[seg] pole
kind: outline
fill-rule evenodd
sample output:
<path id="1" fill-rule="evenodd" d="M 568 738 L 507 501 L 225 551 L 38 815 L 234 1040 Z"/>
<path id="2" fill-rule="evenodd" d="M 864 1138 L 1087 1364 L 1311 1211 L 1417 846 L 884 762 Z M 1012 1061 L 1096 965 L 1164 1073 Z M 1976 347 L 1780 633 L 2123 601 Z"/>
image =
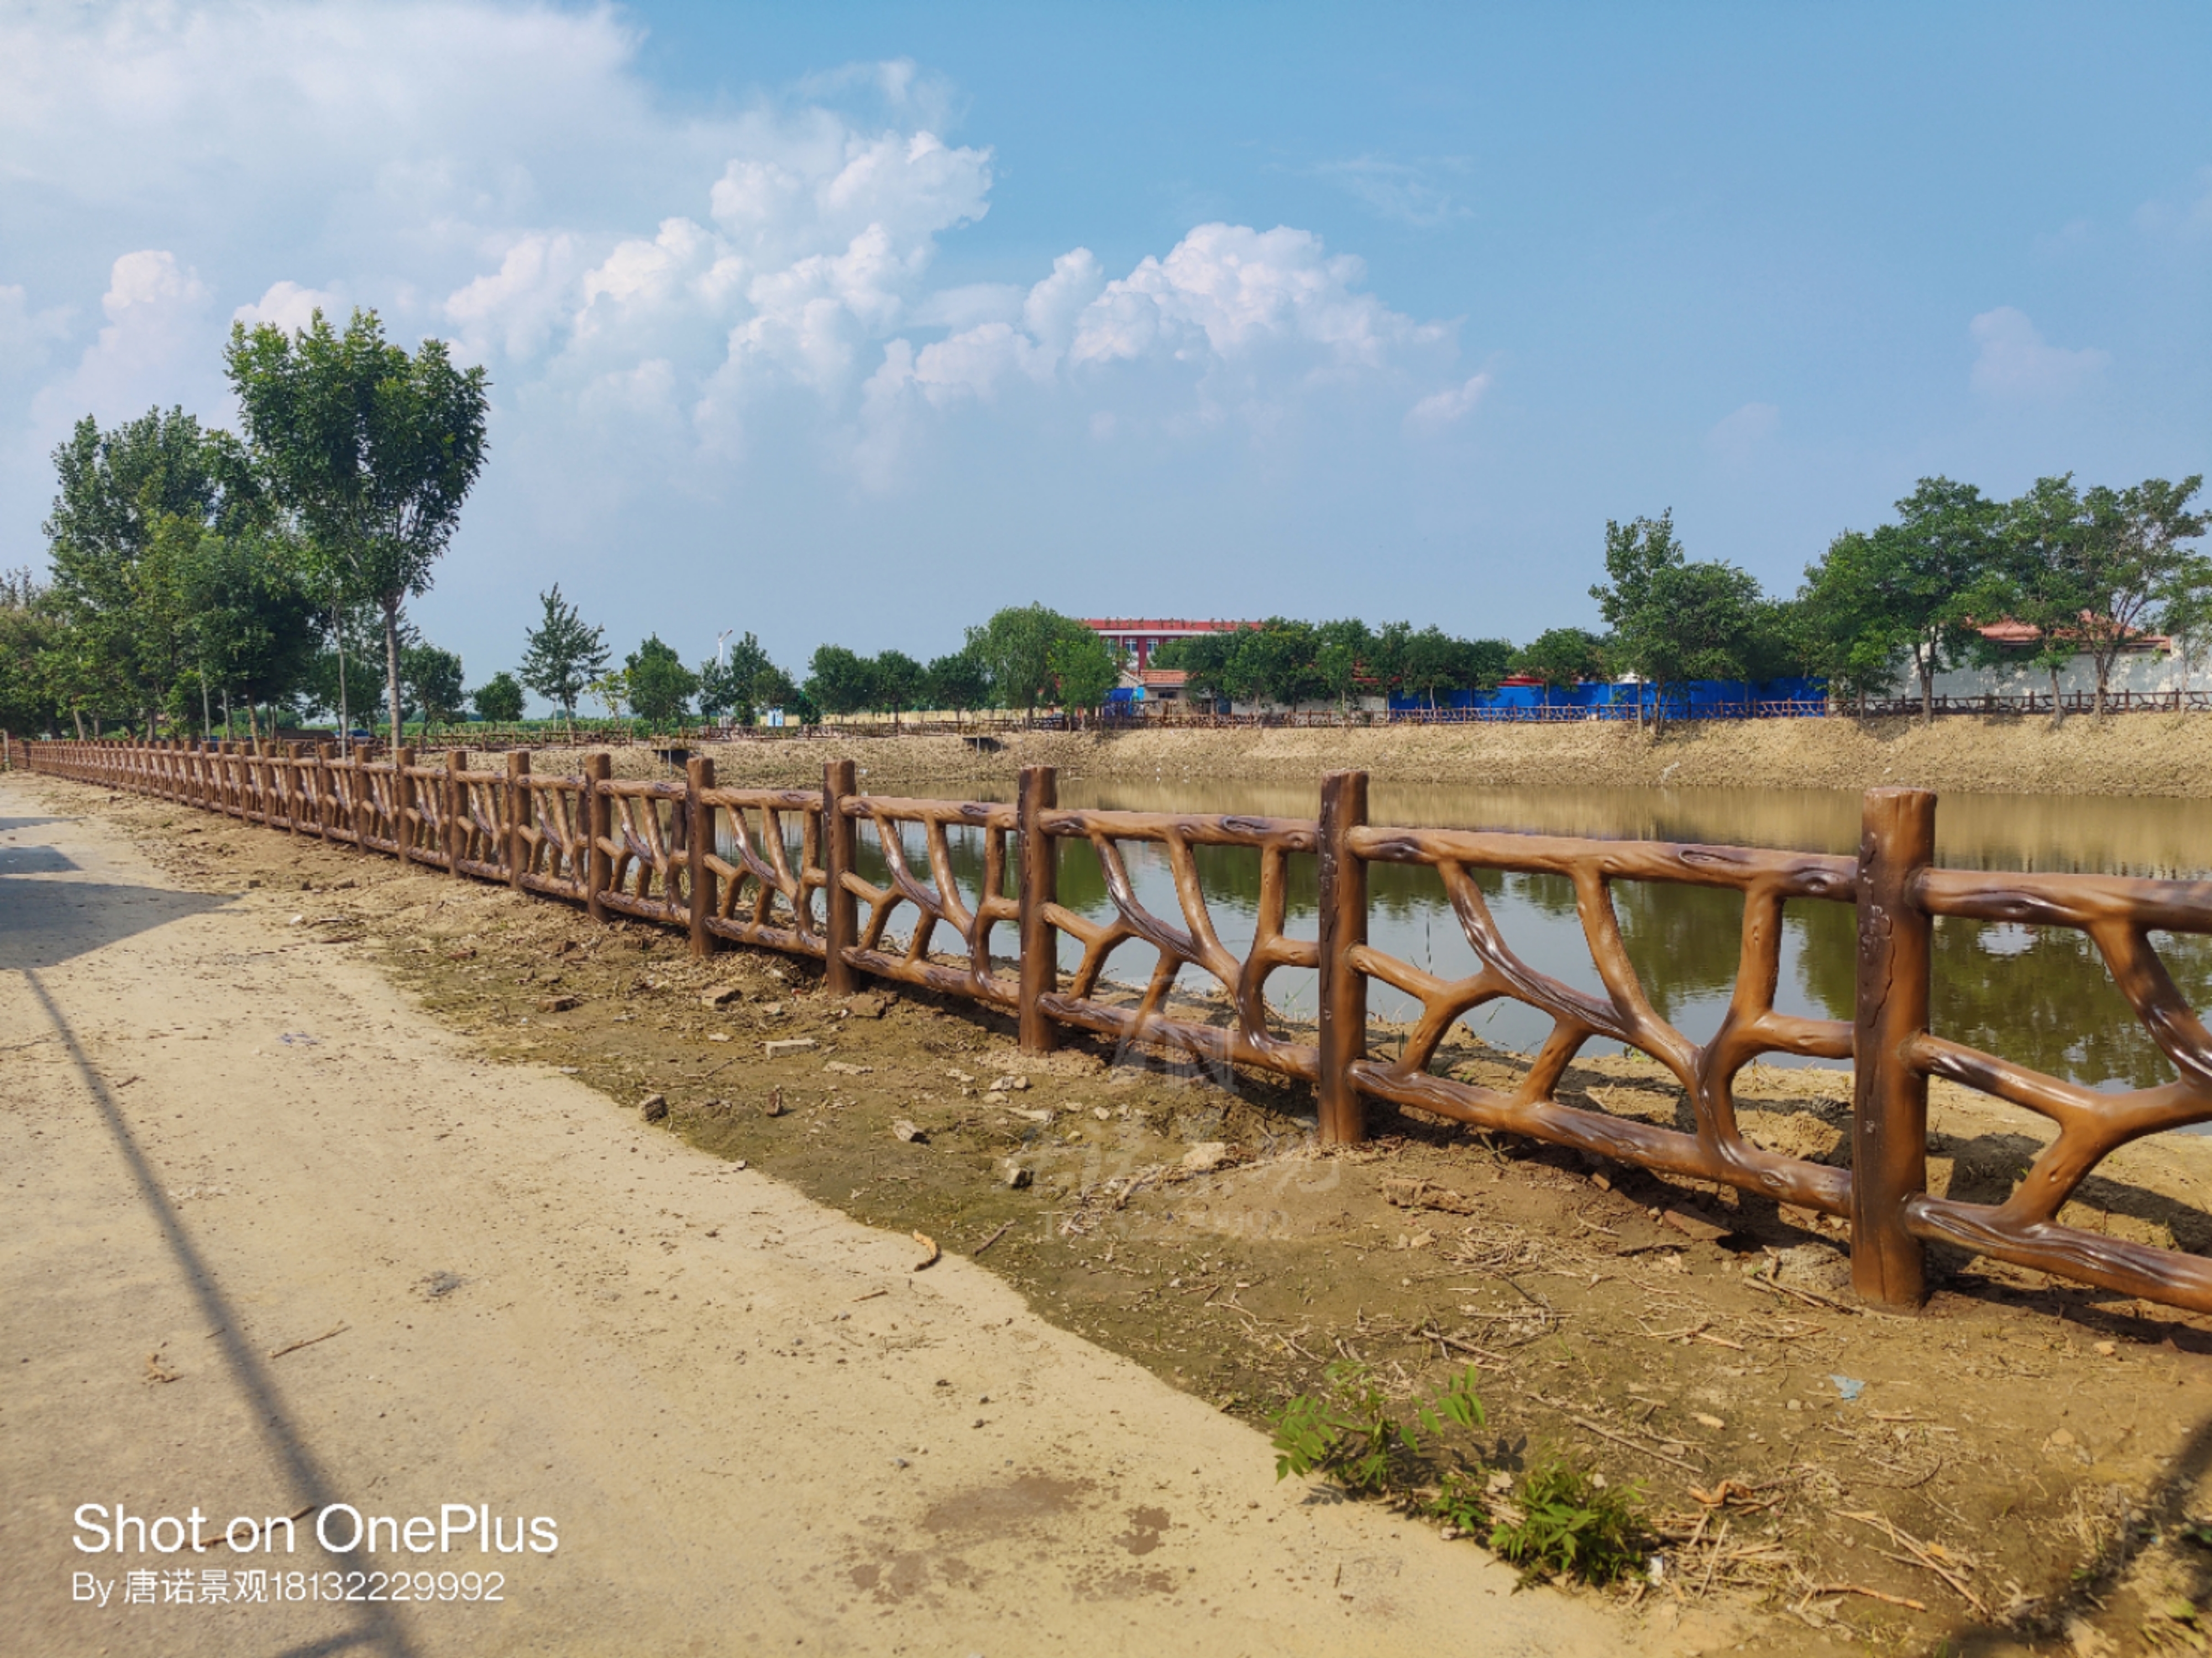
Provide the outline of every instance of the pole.
<path id="1" fill-rule="evenodd" d="M 1932 921 L 1913 898 L 1913 886 L 1933 857 L 1936 795 L 1927 791 L 1880 787 L 1865 794 L 1856 894 L 1857 933 L 1852 1166 L 1852 1281 L 1862 1297 L 1894 1306 L 1917 1307 L 1925 1296 L 1923 1248 L 1905 1228 L 1906 1201 L 1926 1189 L 1927 1077 L 1911 1060 L 1910 1047 L 1929 1027 Z"/>
<path id="2" fill-rule="evenodd" d="M 1368 775 L 1364 771 L 1328 773 L 1323 780 L 1320 817 L 1317 1127 L 1319 1141 L 1325 1145 L 1353 1145 L 1364 1139 L 1364 1115 L 1349 1067 L 1364 1056 L 1367 1011 L 1366 977 L 1352 964 L 1351 952 L 1366 944 L 1368 884 L 1364 863 L 1351 847 L 1351 832 L 1367 822 Z"/>
<path id="3" fill-rule="evenodd" d="M 857 825 L 842 811 L 843 802 L 856 792 L 855 762 L 847 759 L 825 762 L 823 792 L 824 865 L 827 879 L 825 892 L 825 990 L 835 998 L 850 995 L 860 987 L 858 976 L 843 955 L 858 939 L 857 900 L 846 884 L 846 876 L 854 869 L 857 844 Z"/>
<path id="4" fill-rule="evenodd" d="M 1042 825 L 1042 813 L 1056 806 L 1056 768 L 1049 766 L 1024 766 L 1020 771 L 1018 797 L 1018 1043 L 1024 1054 L 1043 1054 L 1056 1048 L 1057 1029 L 1042 1005 L 1042 998 L 1057 992 L 1056 932 L 1046 915 L 1047 908 L 1057 902 L 1055 846 Z"/>

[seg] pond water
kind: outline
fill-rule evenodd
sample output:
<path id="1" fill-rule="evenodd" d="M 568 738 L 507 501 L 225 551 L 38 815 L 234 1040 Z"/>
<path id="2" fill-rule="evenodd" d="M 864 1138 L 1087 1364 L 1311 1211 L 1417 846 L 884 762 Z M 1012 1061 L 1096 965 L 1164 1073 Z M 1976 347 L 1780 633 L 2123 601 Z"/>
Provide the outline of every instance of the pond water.
<path id="1" fill-rule="evenodd" d="M 1945 920 L 1936 925 L 1932 1024 L 1937 1033 L 2055 1074 L 2106 1090 L 2169 1081 L 2174 1072 L 2125 1004 L 2087 937 L 2068 929 L 2035 929 Z M 1371 823 L 1727 844 L 1850 853 L 1858 842 L 1860 795 L 1851 792 L 1478 788 L 1376 784 L 1370 791 Z M 2193 879 L 2212 876 L 2212 808 L 2183 799 L 1945 796 L 1937 808 L 1937 860 L 1951 866 L 1992 870 L 2098 872 Z M 1655 1009 L 1696 1042 L 1711 1036 L 1727 1005 L 1737 965 L 1742 901 L 1730 891 L 1625 881 L 1613 888 L 1625 943 Z M 1449 979 L 1479 969 L 1431 870 L 1370 865 L 1370 944 Z M 1531 966 L 1573 985 L 1600 992 L 1566 880 L 1486 872 L 1480 882 L 1504 935 Z M 1802 900 L 1786 906 L 1778 1011 L 1850 1018 L 1854 983 L 1855 920 L 1849 906 Z M 1314 818 L 1319 788 L 1247 784 L 1065 784 L 1065 806 Z M 1257 852 L 1200 847 L 1196 862 L 1223 944 L 1241 954 L 1252 939 L 1260 878 Z M 1086 843 L 1061 844 L 1058 891 L 1066 907 L 1101 919 L 1112 914 L 1097 858 Z M 1550 1022 L 1530 1008 L 1503 999 L 1467 1015 L 1468 1026 L 1488 1042 L 1525 1052 L 1541 1042 Z M 2157 933 L 2154 938 L 2182 991 L 2200 1009 L 2212 1000 L 2212 939 Z M 1182 924 L 1164 852 L 1141 843 L 1123 843 L 1139 900 L 1175 926 Z M 1317 872 L 1312 857 L 1290 859 L 1289 931 L 1314 937 Z M 1270 1000 L 1293 1018 L 1313 1016 L 1314 975 L 1285 969 L 1270 982 Z M 1115 954 L 1108 976 L 1136 985 L 1149 977 L 1155 952 L 1133 943 Z M 971 896 L 982 869 L 980 838 L 955 834 L 955 864 Z M 1409 1018 L 1415 1005 L 1385 985 L 1370 983 L 1370 1010 L 1380 1018 Z M 863 829 L 862 871 L 880 880 L 881 854 Z M 918 830 L 906 842 L 912 868 L 927 875 Z M 1080 947 L 1063 938 L 1063 964 L 1074 966 Z"/>

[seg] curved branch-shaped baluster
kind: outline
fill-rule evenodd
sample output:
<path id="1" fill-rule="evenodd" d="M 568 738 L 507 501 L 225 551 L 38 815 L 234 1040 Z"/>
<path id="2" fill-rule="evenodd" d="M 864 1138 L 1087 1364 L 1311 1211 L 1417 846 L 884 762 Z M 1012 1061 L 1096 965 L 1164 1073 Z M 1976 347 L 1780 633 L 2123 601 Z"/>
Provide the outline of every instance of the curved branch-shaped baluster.
<path id="1" fill-rule="evenodd" d="M 860 951 L 879 952 L 891 914 L 901 902 L 911 903 L 917 913 L 903 958 L 909 967 L 927 958 L 927 944 L 941 913 L 939 896 L 914 878 L 906 861 L 903 842 L 897 820 L 889 818 L 878 811 L 867 813 L 875 831 L 888 876 L 888 885 L 879 889 L 850 871 L 846 877 L 846 887 L 868 905 L 869 914 L 856 944 Z"/>
<path id="2" fill-rule="evenodd" d="M 1246 1042 L 1261 1053 L 1278 1054 L 1297 1046 L 1277 1035 L 1268 1023 L 1266 986 L 1270 975 L 1285 966 L 1318 969 L 1320 957 L 1318 942 L 1292 938 L 1285 935 L 1288 848 L 1273 842 L 1262 847 L 1261 891 L 1255 914 L 1255 938 L 1232 987 L 1238 1028 Z"/>

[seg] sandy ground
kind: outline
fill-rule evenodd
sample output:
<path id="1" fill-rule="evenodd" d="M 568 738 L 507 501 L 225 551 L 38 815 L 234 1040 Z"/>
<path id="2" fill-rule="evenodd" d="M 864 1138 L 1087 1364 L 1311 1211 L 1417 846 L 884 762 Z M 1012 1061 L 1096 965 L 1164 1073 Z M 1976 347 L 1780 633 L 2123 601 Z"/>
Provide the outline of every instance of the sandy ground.
<path id="1" fill-rule="evenodd" d="M 917 1273 L 920 1248 L 646 1127 L 554 1069 L 488 1064 L 416 1013 L 374 969 L 301 940 L 274 894 L 215 896 L 167 884 L 112 829 L 42 811 L 53 790 L 0 779 L 0 1136 L 9 1224 L 0 1234 L 0 1623 L 10 1653 L 1608 1653 L 1627 1629 L 1589 1600 L 1515 1588 L 1511 1570 L 1386 1512 L 1275 1482 L 1263 1438 L 1141 1370 L 1033 1316 L 1009 1286 L 957 1256 Z M 326 1506 L 447 1521 L 480 1504 L 512 1544 L 525 1517 L 553 1521 L 557 1550 L 488 1552 L 472 1531 L 441 1550 L 326 1555 L 313 1528 Z M 71 1515 L 84 1503 L 146 1516 L 206 1515 L 205 1551 L 81 1553 Z M 349 1570 L 416 1572 L 501 1573 L 499 1602 L 325 1600 Z M 287 1602 L 207 1604 L 207 1574 L 301 1573 Z M 218 1538 L 226 1521 L 300 1514 L 293 1553 L 233 1552 Z M 134 1570 L 158 1572 L 154 1604 L 128 1604 Z M 353 1522 L 329 1509 L 332 1541 Z"/>
<path id="2" fill-rule="evenodd" d="M 1326 769 L 1362 768 L 1380 783 L 1510 786 L 1861 789 L 1889 783 L 1967 793 L 2212 797 L 2212 715 L 2134 713 L 2099 721 L 2076 715 L 2055 730 L 2046 718 L 1950 716 L 1926 726 L 1910 720 L 1818 719 L 1698 723 L 1672 727 L 1657 741 L 1623 722 L 1297 730 L 1153 730 L 1119 734 L 1012 732 L 983 753 L 956 735 L 792 739 L 728 745 L 713 750 L 724 782 L 802 786 L 818 782 L 824 758 L 853 756 L 864 769 L 863 786 L 878 792 L 959 780 L 1005 781 L 1021 763 L 1054 763 L 1071 779 L 1171 783 L 1228 780 L 1312 784 Z M 618 753 L 617 774 L 643 774 L 657 766 L 648 749 Z M 574 771 L 573 756 L 552 751 L 538 762 L 542 770 Z"/>

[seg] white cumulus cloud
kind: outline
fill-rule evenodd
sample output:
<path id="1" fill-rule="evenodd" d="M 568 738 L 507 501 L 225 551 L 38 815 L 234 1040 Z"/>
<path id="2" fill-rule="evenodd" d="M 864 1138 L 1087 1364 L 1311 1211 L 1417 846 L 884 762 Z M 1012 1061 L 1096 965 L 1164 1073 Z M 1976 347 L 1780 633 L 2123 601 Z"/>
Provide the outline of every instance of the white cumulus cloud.
<path id="1" fill-rule="evenodd" d="M 348 314 L 337 293 L 309 288 L 286 279 L 272 284 L 258 301 L 240 306 L 233 313 L 234 319 L 252 328 L 266 324 L 290 332 L 308 328 L 319 310 L 336 325 L 343 325 Z"/>
<path id="2" fill-rule="evenodd" d="M 1416 403 L 1406 417 L 1408 427 L 1436 428 L 1455 423 L 1474 410 L 1489 387 L 1492 376 L 1486 371 L 1474 375 L 1458 386 L 1449 387 L 1429 396 Z"/>
<path id="3" fill-rule="evenodd" d="M 1166 353 L 1186 356 L 1200 344 L 1216 356 L 1231 359 L 1260 344 L 1291 339 L 1322 348 L 1342 362 L 1378 367 L 1393 347 L 1433 335 L 1358 288 L 1364 265 L 1354 255 L 1328 255 L 1318 235 L 1284 226 L 1262 233 L 1248 227 L 1211 222 L 1194 228 L 1165 258 L 1147 257 L 1126 277 L 1110 282 L 1079 319 L 1071 355 L 1079 362 L 1100 362 Z"/>
<path id="4" fill-rule="evenodd" d="M 171 251 L 148 249 L 124 254 L 114 260 L 100 307 L 107 320 L 68 377 L 41 390 L 36 403 L 40 425 L 51 428 L 86 411 L 108 422 L 136 415 L 173 393 L 177 370 L 203 346 L 211 294 L 192 270 L 181 265 Z"/>
<path id="5" fill-rule="evenodd" d="M 2024 313 L 2007 306 L 1975 316 L 1968 329 L 1978 349 L 1970 375 L 1974 391 L 2002 400 L 2055 401 L 2065 398 L 2094 379 L 2110 361 L 2109 353 L 2095 349 L 2070 349 L 2049 344 Z"/>

